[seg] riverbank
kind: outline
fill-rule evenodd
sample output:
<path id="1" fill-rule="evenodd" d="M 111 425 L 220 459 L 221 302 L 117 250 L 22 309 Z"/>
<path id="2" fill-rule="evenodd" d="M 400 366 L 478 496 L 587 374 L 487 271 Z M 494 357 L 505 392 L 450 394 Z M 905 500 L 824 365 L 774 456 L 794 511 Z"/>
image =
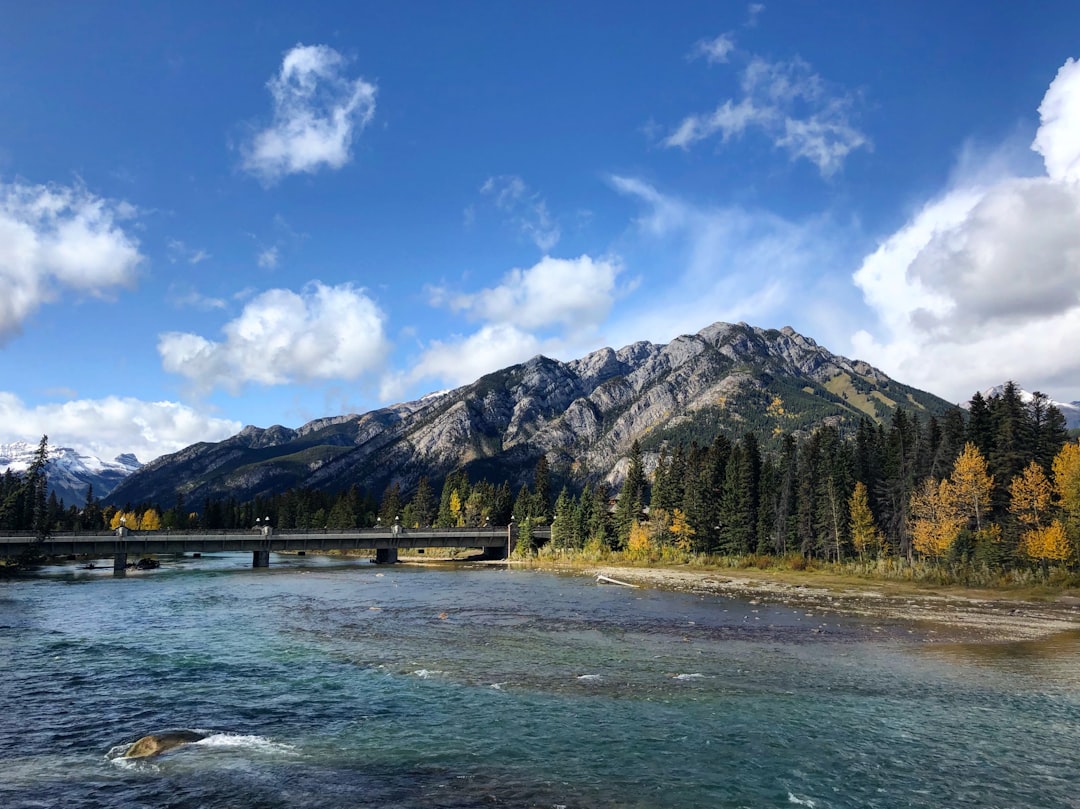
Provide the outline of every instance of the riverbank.
<path id="1" fill-rule="evenodd" d="M 912 622 L 926 628 L 925 640 L 1025 641 L 1042 639 L 1064 632 L 1080 631 L 1080 599 L 1061 595 L 1046 601 L 1023 600 L 981 590 L 960 591 L 955 588 L 929 590 L 890 582 L 864 582 L 822 577 L 817 581 L 759 573 L 735 573 L 687 569 L 604 566 L 588 568 L 562 568 L 592 576 L 600 575 L 641 586 L 745 599 L 828 613 L 860 616 L 883 621 Z"/>

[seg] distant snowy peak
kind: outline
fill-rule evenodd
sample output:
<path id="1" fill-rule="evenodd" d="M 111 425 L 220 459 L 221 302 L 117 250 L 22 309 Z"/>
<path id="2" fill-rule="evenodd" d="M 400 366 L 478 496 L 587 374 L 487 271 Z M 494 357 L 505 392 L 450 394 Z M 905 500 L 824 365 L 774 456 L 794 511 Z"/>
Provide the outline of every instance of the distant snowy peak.
<path id="1" fill-rule="evenodd" d="M 1069 429 L 1080 428 L 1080 402 L 1065 403 L 1048 398 L 1048 404 L 1052 404 L 1058 408 L 1066 420 L 1066 425 Z M 980 392 L 985 399 L 1004 394 L 1006 384 L 1001 384 Z M 1017 388 L 1021 399 L 1025 404 L 1030 403 L 1034 398 L 1034 394 L 1021 388 Z"/>
<path id="2" fill-rule="evenodd" d="M 68 505 L 77 505 L 84 502 L 88 486 L 93 486 L 94 496 L 101 498 L 111 492 L 122 480 L 142 466 L 134 454 L 126 453 L 111 461 L 106 461 L 92 455 L 81 453 L 73 448 L 49 446 L 46 474 L 49 488 Z M 0 444 L 0 472 L 8 470 L 23 474 L 29 467 L 37 450 L 37 445 L 21 441 L 8 444 Z"/>

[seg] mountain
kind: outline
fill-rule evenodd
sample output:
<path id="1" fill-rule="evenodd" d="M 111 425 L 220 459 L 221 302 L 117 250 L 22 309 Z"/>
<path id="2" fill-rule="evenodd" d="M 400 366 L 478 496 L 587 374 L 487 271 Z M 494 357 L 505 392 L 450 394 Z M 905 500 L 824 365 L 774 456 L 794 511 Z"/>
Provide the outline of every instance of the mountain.
<path id="1" fill-rule="evenodd" d="M 206 497 L 247 499 L 301 486 L 337 491 L 355 483 L 378 495 L 393 480 L 409 492 L 423 474 L 435 483 L 455 469 L 465 468 L 473 478 L 527 482 L 538 458 L 546 454 L 554 479 L 576 483 L 621 478 L 623 461 L 634 439 L 647 451 L 657 449 L 664 440 L 710 442 L 720 431 L 736 437 L 751 429 L 765 438 L 808 431 L 824 423 L 850 429 L 864 416 L 883 422 L 898 408 L 939 415 L 954 407 L 944 400 L 894 381 L 866 363 L 837 356 L 789 328 L 774 330 L 720 323 L 662 345 L 642 341 L 617 350 L 605 348 L 568 363 L 540 356 L 482 377 L 470 385 L 364 414 L 320 419 L 296 429 L 247 427 L 224 442 L 197 444 L 148 464 L 118 485 L 108 501 L 171 505 L 180 493 L 196 509 Z"/>
<path id="2" fill-rule="evenodd" d="M 85 502 L 88 485 L 92 485 L 95 497 L 104 498 L 125 478 L 142 466 L 133 454 L 122 454 L 112 461 L 104 461 L 94 456 L 82 454 L 71 448 L 50 446 L 46 466 L 48 488 L 68 505 L 80 505 Z M 30 465 L 37 451 L 37 445 L 24 442 L 16 442 L 8 444 L 0 444 L 0 472 L 7 469 L 20 473 L 25 472 Z"/>
<path id="3" fill-rule="evenodd" d="M 1061 412 L 1065 419 L 1067 429 L 1080 428 L 1080 402 L 1065 403 L 1049 399 L 1047 403 L 1056 406 Z M 1001 395 L 1005 389 L 1005 384 L 1001 384 L 980 392 L 982 397 L 988 399 L 993 396 Z M 1026 404 L 1033 400 L 1034 394 L 1018 387 L 1021 400 Z"/>

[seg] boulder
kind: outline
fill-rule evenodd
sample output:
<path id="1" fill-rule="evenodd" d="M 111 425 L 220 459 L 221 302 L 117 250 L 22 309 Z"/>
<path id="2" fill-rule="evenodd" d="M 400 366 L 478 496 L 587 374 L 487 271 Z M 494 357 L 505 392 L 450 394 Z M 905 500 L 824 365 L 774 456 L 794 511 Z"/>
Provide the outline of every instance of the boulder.
<path id="1" fill-rule="evenodd" d="M 128 758 L 139 758 L 155 756 L 180 746 L 200 741 L 207 738 L 207 734 L 189 730 L 181 730 L 147 735 L 138 740 L 128 747 L 123 757 Z"/>

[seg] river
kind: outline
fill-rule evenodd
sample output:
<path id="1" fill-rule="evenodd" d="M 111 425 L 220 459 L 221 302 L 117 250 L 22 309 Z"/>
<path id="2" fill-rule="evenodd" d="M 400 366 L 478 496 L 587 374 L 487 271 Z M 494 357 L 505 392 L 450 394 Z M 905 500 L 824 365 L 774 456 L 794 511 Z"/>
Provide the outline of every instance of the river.
<path id="1" fill-rule="evenodd" d="M 269 569 L 250 569 L 250 554 L 166 560 L 161 569 L 114 577 L 111 570 L 82 570 L 74 563 L 43 568 L 28 578 L 0 581 L 0 807 L 41 807 L 267 807 L 725 807 L 1080 807 L 1080 638 L 1063 636 L 1040 644 L 929 644 L 917 627 L 824 615 L 728 598 L 598 585 L 589 578 L 487 566 L 380 567 L 358 560 L 274 555 Z M 208 738 L 153 759 L 131 760 L 120 756 L 128 744 L 148 733 L 180 728 L 199 729 Z"/>

